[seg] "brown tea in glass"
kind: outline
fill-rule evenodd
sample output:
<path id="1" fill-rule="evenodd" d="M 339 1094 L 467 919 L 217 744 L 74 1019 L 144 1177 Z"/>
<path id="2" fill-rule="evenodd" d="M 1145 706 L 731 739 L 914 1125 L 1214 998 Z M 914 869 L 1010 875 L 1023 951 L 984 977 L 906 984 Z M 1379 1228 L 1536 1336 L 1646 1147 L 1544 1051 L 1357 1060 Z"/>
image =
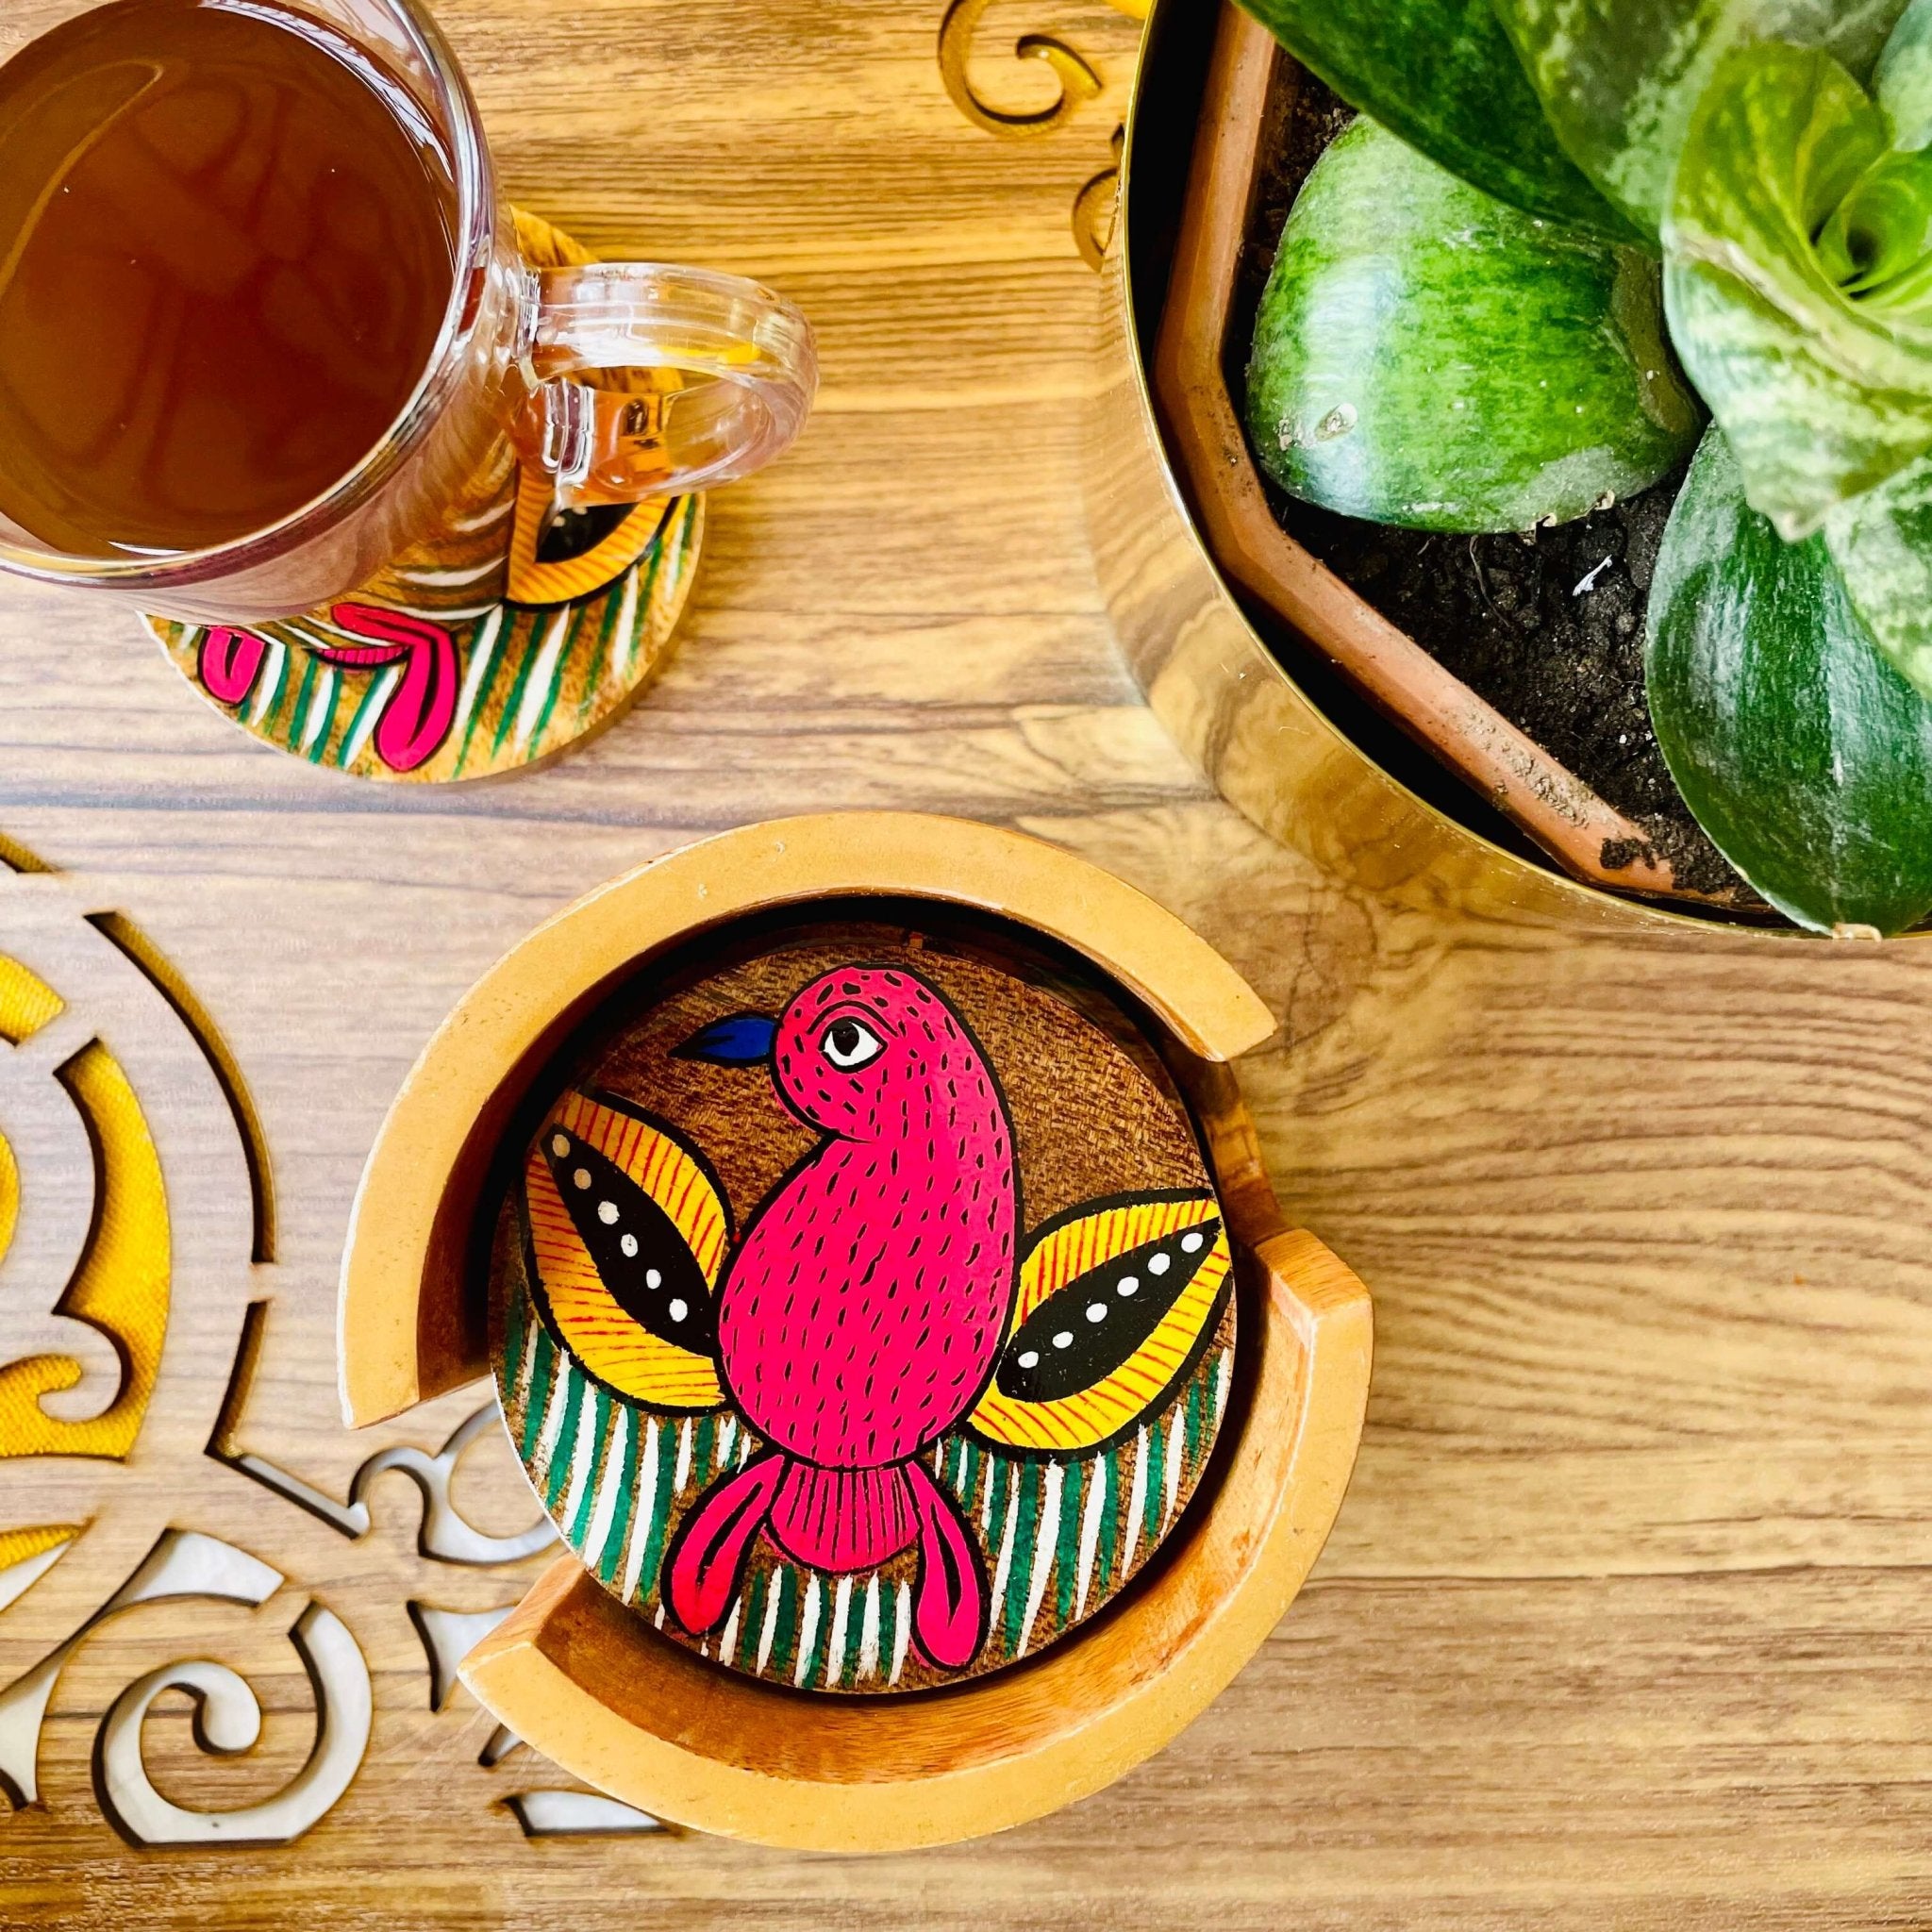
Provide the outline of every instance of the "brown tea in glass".
<path id="1" fill-rule="evenodd" d="M 803 428 L 818 378 L 812 329 L 792 303 L 745 277 L 662 261 L 593 261 L 541 224 L 524 226 L 502 194 L 473 94 L 424 0 L 0 0 L 0 575 L 111 595 L 153 619 L 225 627 L 309 616 L 345 599 L 441 621 L 480 613 L 506 591 L 514 505 L 551 510 L 685 498 L 751 475 L 785 450 Z M 599 165 L 656 168 L 662 158 L 628 148 Z"/>
<path id="2" fill-rule="evenodd" d="M 450 158 L 414 97 L 368 52 L 322 22 L 267 0 L 115 0 L 59 25 L 0 67 L 0 516 L 71 557 L 157 556 L 208 549 L 270 527 L 328 491 L 382 441 L 430 365 L 452 291 L 458 211 Z"/>

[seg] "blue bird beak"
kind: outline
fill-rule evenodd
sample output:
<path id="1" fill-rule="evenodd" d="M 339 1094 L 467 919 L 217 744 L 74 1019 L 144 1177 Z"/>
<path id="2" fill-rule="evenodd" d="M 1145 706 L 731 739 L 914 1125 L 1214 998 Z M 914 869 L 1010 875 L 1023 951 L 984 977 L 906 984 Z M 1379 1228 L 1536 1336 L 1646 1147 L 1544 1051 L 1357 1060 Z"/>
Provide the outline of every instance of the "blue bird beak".
<path id="1" fill-rule="evenodd" d="M 778 1028 L 777 1021 L 762 1015 L 745 1012 L 716 1021 L 685 1040 L 671 1052 L 673 1058 L 729 1066 L 744 1066 L 766 1063 L 771 1058 Z"/>

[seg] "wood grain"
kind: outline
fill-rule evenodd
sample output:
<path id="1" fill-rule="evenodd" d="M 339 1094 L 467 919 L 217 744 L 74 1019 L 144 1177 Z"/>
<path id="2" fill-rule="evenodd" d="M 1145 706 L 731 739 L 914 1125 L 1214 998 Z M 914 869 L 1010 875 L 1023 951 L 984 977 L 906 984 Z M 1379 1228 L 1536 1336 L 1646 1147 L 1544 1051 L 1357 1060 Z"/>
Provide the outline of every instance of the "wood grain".
<path id="1" fill-rule="evenodd" d="M 0 1621 L 0 1675 L 38 1655 L 15 1627 L 68 1628 L 174 1519 L 233 1537 L 300 1581 L 258 1614 L 157 1605 L 102 1631 L 61 1678 L 42 1752 L 42 1807 L 0 1820 L 0 1923 L 24 1926 L 616 1927 L 1185 1928 L 1866 1928 L 1932 1922 L 1932 1491 L 1931 954 L 1675 929 L 1591 931 L 1461 897 L 1427 870 L 1375 891 L 1329 880 L 1209 796 L 1143 708 L 1115 657 L 1082 533 L 1076 451 L 1099 295 L 1068 223 L 1124 105 L 1133 27 L 1082 0 L 995 0 L 973 66 L 989 98 L 1043 106 L 1054 76 L 1007 51 L 1020 32 L 1054 31 L 1094 61 L 1108 89 L 1049 135 L 1000 140 L 965 123 L 940 82 L 938 0 L 443 0 L 515 195 L 605 254 L 641 251 L 767 275 L 814 313 L 827 356 L 825 401 L 795 456 L 765 477 L 722 493 L 679 658 L 644 706 L 597 744 L 527 783 L 402 799 L 271 757 L 205 709 L 122 613 L 17 588 L 0 593 L 0 828 L 136 921 L 194 987 L 249 1077 L 276 1169 L 277 1259 L 235 1292 L 271 1299 L 250 1440 L 340 1498 L 373 1443 L 339 1426 L 332 1283 L 361 1160 L 408 1067 L 458 994 L 531 926 L 597 882 L 710 828 L 823 807 L 905 806 L 1025 826 L 1110 868 L 1199 926 L 1287 1022 L 1242 1073 L 1286 1205 L 1372 1283 L 1379 1354 L 1362 1458 L 1333 1539 L 1292 1613 L 1226 1694 L 1169 1750 L 1105 1794 L 991 1842 L 869 1862 L 780 1855 L 689 1836 L 526 1842 L 500 1796 L 551 1782 L 525 1751 L 477 1766 L 491 1725 L 459 1690 L 440 1715 L 404 1598 L 476 1610 L 518 1596 L 526 1570 L 458 1572 L 418 1556 L 412 1491 L 386 1476 L 355 1542 L 200 1454 L 230 1365 L 232 1327 L 181 1355 L 126 1472 L 37 1470 L 34 1501 L 106 1499 L 99 1563 L 70 1585 L 58 1565 Z M 377 1720 L 362 1779 L 319 1826 L 287 1851 L 135 1852 L 100 1820 L 87 1763 L 101 1712 L 141 1671 L 210 1646 L 244 1665 L 269 1705 L 262 1749 L 229 1761 L 196 1754 L 178 1698 L 148 1724 L 156 1780 L 175 1797 L 236 1804 L 284 1783 L 313 1736 L 309 1688 L 283 1635 L 306 1594 L 325 1595 L 366 1647 Z M 462 1392 L 374 1440 L 436 1443 L 475 1404 Z M 505 1532 L 521 1524 L 514 1471 L 492 1464 L 474 1513 Z"/>

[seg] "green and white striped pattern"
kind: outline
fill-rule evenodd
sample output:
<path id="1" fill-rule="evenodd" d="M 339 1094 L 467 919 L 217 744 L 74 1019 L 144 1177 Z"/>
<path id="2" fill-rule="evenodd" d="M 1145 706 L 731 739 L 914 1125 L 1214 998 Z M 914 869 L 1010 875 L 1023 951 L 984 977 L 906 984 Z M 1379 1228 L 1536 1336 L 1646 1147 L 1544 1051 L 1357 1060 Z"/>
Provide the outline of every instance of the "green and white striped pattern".
<path id="1" fill-rule="evenodd" d="M 317 765 L 376 779 L 441 782 L 487 776 L 539 762 L 611 721 L 652 675 L 689 597 L 702 542 L 703 497 L 682 498 L 639 559 L 605 591 L 586 599 L 545 608 L 497 601 L 465 615 L 422 613 L 450 626 L 462 679 L 454 725 L 441 749 L 417 770 L 399 774 L 382 762 L 373 745 L 375 725 L 404 672 L 400 663 L 371 674 L 331 667 L 313 656 L 310 645 L 368 645 L 369 640 L 340 629 L 325 612 L 253 627 L 270 646 L 251 690 L 238 708 L 208 699 L 256 738 Z M 176 665 L 200 690 L 199 657 L 208 627 L 148 616 L 144 622 Z"/>
<path id="2" fill-rule="evenodd" d="M 919 1688 L 954 1679 L 926 1664 L 910 1643 L 914 1557 L 909 1551 L 876 1571 L 833 1578 L 783 1560 L 761 1541 L 727 1622 L 715 1636 L 694 1642 L 668 1622 L 658 1592 L 659 1564 L 676 1524 L 719 1475 L 748 1461 L 759 1443 L 730 1412 L 693 1417 L 654 1415 L 602 1389 L 556 1345 L 519 1282 L 508 1290 L 496 1357 L 504 1415 L 532 1484 L 567 1541 L 604 1585 L 675 1639 L 749 1674 L 811 1690 L 872 1691 Z M 1209 1350 L 1172 1402 L 1115 1448 L 1083 1460 L 1051 1464 L 991 1452 L 961 1437 L 947 1437 L 932 1453 L 932 1465 L 979 1536 L 991 1586 L 990 1636 L 974 1669 L 981 1672 L 1035 1653 L 1117 1594 L 1169 1532 L 1193 1494 L 1224 1411 L 1232 1374 L 1234 1324 L 1230 1307 Z"/>

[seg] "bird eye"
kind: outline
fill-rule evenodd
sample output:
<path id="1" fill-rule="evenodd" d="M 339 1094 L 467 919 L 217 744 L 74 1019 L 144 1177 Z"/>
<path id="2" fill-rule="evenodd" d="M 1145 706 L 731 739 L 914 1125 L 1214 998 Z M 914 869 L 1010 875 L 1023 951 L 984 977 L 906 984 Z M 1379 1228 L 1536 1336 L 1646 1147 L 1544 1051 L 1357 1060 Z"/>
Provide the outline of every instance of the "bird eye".
<path id="1" fill-rule="evenodd" d="M 884 1042 L 862 1023 L 850 1019 L 842 1019 L 834 1023 L 826 1031 L 821 1042 L 821 1049 L 827 1060 L 840 1071 L 855 1071 L 868 1065 L 881 1054 Z"/>

